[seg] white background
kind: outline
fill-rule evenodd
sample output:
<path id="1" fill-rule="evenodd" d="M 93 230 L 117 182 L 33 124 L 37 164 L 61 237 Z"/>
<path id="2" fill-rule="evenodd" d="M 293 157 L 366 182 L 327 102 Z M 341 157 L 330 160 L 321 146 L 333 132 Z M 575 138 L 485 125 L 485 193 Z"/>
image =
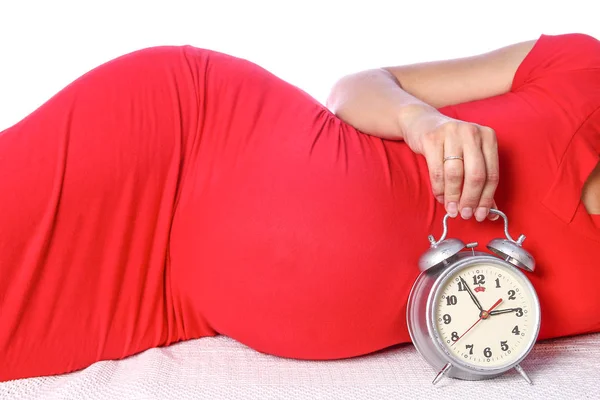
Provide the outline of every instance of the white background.
<path id="1" fill-rule="evenodd" d="M 537 38 L 541 33 L 552 34 L 581 32 L 600 38 L 600 6 L 598 0 L 492 0 L 429 0 L 397 1 L 258 0 L 134 1 L 0 0 L 0 130 L 14 124 L 67 84 L 90 69 L 112 58 L 143 47 L 167 44 L 189 44 L 225 52 L 254 61 L 324 102 L 331 86 L 342 75 L 362 69 L 471 55 L 523 40 Z"/>

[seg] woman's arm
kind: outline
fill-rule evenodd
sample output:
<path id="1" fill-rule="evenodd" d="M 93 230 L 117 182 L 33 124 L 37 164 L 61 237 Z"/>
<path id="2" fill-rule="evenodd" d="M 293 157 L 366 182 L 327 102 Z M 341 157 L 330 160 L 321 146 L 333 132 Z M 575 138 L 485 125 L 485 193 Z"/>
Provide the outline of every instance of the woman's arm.
<path id="1" fill-rule="evenodd" d="M 387 139 L 406 141 L 412 150 L 426 158 L 434 196 L 445 205 L 447 211 L 453 218 L 459 214 L 467 220 L 474 215 L 478 221 L 484 220 L 491 207 L 495 207 L 494 195 L 499 179 L 497 146 L 495 132 L 489 128 L 443 116 L 435 108 L 495 96 L 509 91 L 517 68 L 534 45 L 536 41 L 526 41 L 473 57 L 369 70 L 343 77 L 335 84 L 326 105 L 341 119 L 366 133 Z M 457 156 L 461 159 L 444 160 L 448 156 Z"/>
<path id="2" fill-rule="evenodd" d="M 516 70 L 535 44 L 535 40 L 533 40 L 504 47 L 484 54 L 458 59 L 417 64 L 405 66 L 391 67 L 384 69 L 393 74 L 404 90 L 432 106 L 438 108 L 450 105 L 487 98 L 509 92 Z"/>
<path id="3" fill-rule="evenodd" d="M 363 71 L 341 78 L 334 86 L 327 100 L 327 107 L 339 117 L 363 132 L 389 139 L 404 139 L 404 131 L 417 109 L 432 107 L 436 108 L 490 97 L 508 92 L 511 86 L 517 68 L 535 44 L 534 40 L 511 45 L 483 54 L 470 57 Z"/>

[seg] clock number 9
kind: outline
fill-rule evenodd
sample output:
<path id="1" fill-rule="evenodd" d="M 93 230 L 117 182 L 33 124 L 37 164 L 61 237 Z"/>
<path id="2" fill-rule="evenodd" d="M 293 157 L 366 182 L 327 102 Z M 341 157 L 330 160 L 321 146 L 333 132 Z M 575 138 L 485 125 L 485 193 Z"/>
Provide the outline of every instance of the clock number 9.
<path id="1" fill-rule="evenodd" d="M 448 314 L 444 314 L 443 316 L 443 320 L 444 324 L 449 324 L 451 321 L 452 320 L 450 315 Z"/>

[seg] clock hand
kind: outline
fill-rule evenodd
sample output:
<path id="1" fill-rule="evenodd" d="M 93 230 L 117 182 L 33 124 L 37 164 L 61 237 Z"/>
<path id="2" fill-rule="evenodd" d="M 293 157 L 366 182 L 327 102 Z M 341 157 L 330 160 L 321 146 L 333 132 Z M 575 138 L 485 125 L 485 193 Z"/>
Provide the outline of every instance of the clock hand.
<path id="1" fill-rule="evenodd" d="M 483 319 L 487 319 L 489 316 L 491 311 L 499 305 L 503 300 L 501 297 L 500 299 L 495 302 L 487 311 L 481 311 L 479 319 L 466 331 L 461 335 L 459 337 L 452 345 L 454 345 L 464 336 L 476 325 Z"/>
<path id="2" fill-rule="evenodd" d="M 496 310 L 490 312 L 489 315 L 496 315 L 513 312 L 516 312 L 521 309 L 519 308 L 512 308 L 508 309 L 504 309 Z"/>
<path id="3" fill-rule="evenodd" d="M 479 301 L 474 294 L 466 282 L 461 276 L 460 278 L 462 282 L 469 294 L 471 298 L 481 312 L 483 309 Z"/>

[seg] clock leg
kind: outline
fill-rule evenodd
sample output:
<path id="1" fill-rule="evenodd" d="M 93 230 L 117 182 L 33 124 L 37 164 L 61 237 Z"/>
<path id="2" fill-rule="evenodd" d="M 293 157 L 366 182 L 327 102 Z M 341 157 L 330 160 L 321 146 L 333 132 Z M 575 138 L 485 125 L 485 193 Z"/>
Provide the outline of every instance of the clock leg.
<path id="1" fill-rule="evenodd" d="M 531 380 L 520 365 L 517 365 L 514 367 L 521 375 L 529 384 L 533 384 Z"/>
<path id="2" fill-rule="evenodd" d="M 452 364 L 451 363 L 447 363 L 440 371 L 436 376 L 433 381 L 433 385 L 434 385 L 442 378 L 445 373 L 449 371 L 452 366 Z"/>

